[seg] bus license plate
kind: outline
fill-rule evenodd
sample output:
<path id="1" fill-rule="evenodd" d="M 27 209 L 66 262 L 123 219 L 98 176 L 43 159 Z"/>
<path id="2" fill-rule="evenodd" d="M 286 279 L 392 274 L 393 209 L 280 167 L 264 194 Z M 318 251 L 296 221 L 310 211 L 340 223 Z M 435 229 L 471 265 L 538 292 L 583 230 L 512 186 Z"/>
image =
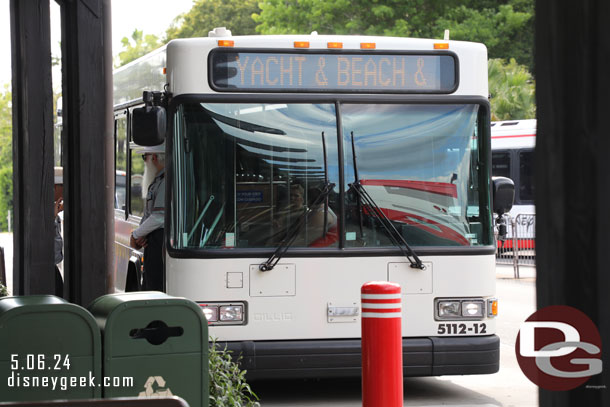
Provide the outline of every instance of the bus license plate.
<path id="1" fill-rule="evenodd" d="M 467 325 L 463 323 L 441 323 L 438 326 L 437 334 L 442 335 L 462 335 L 483 334 L 487 333 L 485 323 L 475 323 L 471 325 Z"/>

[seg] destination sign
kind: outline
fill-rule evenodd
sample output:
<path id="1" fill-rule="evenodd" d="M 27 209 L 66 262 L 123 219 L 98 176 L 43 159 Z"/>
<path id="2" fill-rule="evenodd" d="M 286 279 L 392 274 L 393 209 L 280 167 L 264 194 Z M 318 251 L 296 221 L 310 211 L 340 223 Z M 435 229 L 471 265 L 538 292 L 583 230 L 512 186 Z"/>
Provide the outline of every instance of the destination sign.
<path id="1" fill-rule="evenodd" d="M 213 88 L 219 91 L 274 92 L 337 92 L 360 93 L 449 93 L 454 91 L 457 85 L 456 60 L 453 55 L 441 54 L 358 53 L 272 52 L 256 52 L 240 50 L 215 50 L 210 55 L 210 81 Z"/>

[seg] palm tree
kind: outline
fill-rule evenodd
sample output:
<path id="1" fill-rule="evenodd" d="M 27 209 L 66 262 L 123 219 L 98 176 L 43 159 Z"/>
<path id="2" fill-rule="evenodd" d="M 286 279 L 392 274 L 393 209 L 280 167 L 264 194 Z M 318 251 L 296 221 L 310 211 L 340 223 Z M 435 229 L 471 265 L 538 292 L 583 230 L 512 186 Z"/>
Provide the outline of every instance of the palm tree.
<path id="1" fill-rule="evenodd" d="M 534 119 L 536 114 L 535 95 L 535 86 L 534 79 L 525 66 L 517 64 L 515 60 L 511 58 L 510 62 L 506 63 L 501 59 L 490 59 L 488 63 L 489 89 L 491 96 L 491 100 L 492 120 Z"/>

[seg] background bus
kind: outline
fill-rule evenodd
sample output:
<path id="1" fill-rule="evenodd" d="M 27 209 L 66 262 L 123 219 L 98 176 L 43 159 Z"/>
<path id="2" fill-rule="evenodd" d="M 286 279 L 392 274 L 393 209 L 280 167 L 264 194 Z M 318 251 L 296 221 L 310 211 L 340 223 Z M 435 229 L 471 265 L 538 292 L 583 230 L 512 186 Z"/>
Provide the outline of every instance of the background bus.
<path id="1" fill-rule="evenodd" d="M 367 281 L 388 280 L 402 285 L 404 374 L 414 376 L 493 373 L 499 369 L 499 339 L 496 333 L 495 265 L 490 183 L 491 163 L 486 49 L 482 44 L 402 38 L 306 35 L 233 37 L 218 28 L 207 38 L 175 40 L 163 48 L 115 71 L 116 171 L 125 171 L 125 206 L 116 208 L 116 291 L 138 289 L 141 254 L 128 247 L 129 235 L 140 220 L 142 160 L 133 148 L 134 110 L 143 107 L 142 91 L 163 91 L 146 103 L 168 114 L 167 159 L 165 288 L 168 293 L 198 301 L 209 322 L 210 334 L 244 356 L 242 363 L 250 378 L 352 376 L 360 375 L 360 286 Z"/>
<path id="2" fill-rule="evenodd" d="M 535 244 L 534 167 L 534 152 L 536 136 L 536 119 L 531 120 L 501 121 L 491 123 L 492 141 L 492 175 L 506 177 L 512 179 L 515 185 L 515 200 L 512 208 L 508 215 L 517 223 L 518 235 L 517 239 L 519 249 L 535 249 Z M 513 231 L 510 221 L 507 221 L 507 235 L 506 240 L 498 244 L 505 249 L 513 249 Z"/>

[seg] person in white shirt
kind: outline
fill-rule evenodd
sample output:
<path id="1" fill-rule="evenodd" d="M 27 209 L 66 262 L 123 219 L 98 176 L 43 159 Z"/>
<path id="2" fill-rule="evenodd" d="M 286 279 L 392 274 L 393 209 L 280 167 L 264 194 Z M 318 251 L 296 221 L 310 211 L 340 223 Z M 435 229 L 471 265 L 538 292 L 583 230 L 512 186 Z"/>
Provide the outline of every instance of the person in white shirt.
<path id="1" fill-rule="evenodd" d="M 146 199 L 144 211 L 139 227 L 133 230 L 130 239 L 130 246 L 137 249 L 144 248 L 144 267 L 143 290 L 163 291 L 164 287 L 163 279 L 164 261 L 163 256 L 165 201 L 165 143 L 155 146 L 138 148 L 138 152 L 142 152 L 142 157 L 145 162 L 145 168 L 143 186 L 143 192 L 146 191 Z M 147 181 L 154 178 L 146 189 Z"/>

